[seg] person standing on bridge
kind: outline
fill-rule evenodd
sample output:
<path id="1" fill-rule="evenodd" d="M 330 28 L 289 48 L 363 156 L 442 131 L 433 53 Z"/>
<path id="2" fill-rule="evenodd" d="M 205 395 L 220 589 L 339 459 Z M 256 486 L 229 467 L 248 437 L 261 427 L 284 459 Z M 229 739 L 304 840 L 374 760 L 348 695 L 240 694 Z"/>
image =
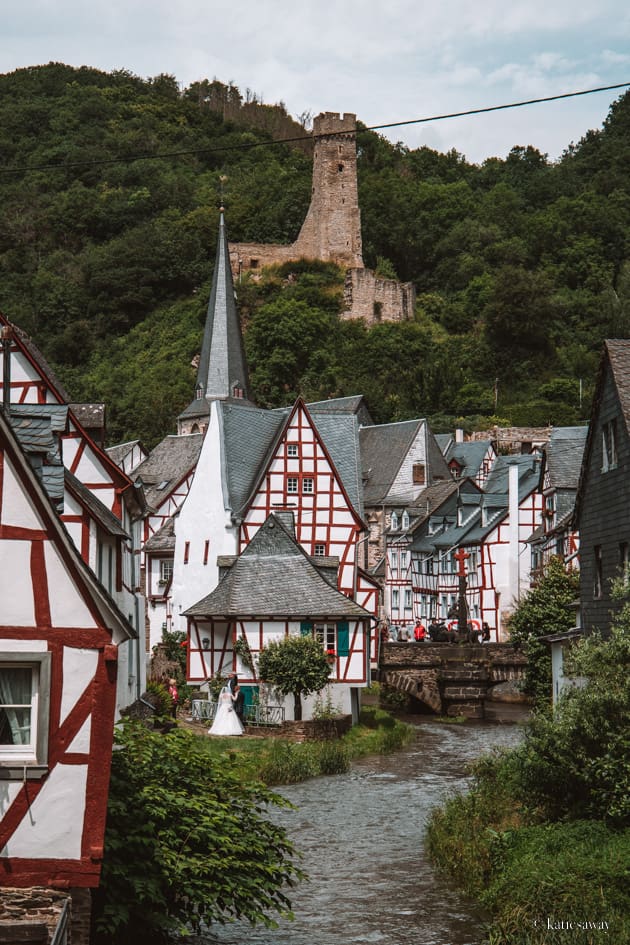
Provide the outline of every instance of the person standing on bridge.
<path id="1" fill-rule="evenodd" d="M 414 637 L 417 642 L 424 642 L 426 638 L 426 629 L 419 618 L 416 622 L 414 629 Z"/>

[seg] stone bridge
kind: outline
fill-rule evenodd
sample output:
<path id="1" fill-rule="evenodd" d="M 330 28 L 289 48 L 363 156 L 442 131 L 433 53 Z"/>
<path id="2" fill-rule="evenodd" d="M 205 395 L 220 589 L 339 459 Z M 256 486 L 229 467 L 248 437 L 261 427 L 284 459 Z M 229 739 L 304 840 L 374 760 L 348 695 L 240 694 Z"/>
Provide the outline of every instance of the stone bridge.
<path id="1" fill-rule="evenodd" d="M 528 701 L 519 693 L 517 682 L 523 679 L 527 663 L 526 655 L 512 644 L 390 643 L 382 644 L 377 678 L 387 685 L 404 692 L 425 705 L 436 714 L 480 719 L 515 720 L 528 714 Z"/>

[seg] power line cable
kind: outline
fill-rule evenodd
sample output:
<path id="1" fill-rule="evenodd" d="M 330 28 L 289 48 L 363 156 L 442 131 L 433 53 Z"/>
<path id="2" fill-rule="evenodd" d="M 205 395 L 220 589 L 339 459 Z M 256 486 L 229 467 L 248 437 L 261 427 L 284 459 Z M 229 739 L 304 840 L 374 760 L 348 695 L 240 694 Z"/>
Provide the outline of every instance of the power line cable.
<path id="1" fill-rule="evenodd" d="M 89 167 L 131 163 L 144 160 L 167 160 L 176 157 L 242 151 L 262 147 L 270 147 L 307 141 L 312 142 L 319 137 L 332 137 L 349 133 L 347 131 L 328 132 L 323 135 L 308 134 L 286 138 L 205 148 L 186 149 L 155 154 L 138 154 L 125 157 L 109 158 L 52 164 L 28 165 L 0 168 L 0 173 L 25 173 L 44 170 L 66 170 L 79 167 Z M 570 92 L 527 100 L 436 115 L 426 117 L 366 126 L 361 130 L 374 131 L 482 114 L 544 103 L 630 87 L 630 81 L 612 85 Z"/>

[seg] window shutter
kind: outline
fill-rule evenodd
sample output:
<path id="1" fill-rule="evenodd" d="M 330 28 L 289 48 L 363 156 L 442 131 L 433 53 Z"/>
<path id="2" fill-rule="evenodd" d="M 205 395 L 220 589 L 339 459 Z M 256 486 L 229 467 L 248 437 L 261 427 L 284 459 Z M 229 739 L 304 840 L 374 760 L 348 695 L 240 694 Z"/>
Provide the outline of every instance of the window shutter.
<path id="1" fill-rule="evenodd" d="M 313 623 L 308 621 L 302 621 L 300 625 L 300 630 L 301 636 L 311 636 L 313 628 Z"/>
<path id="2" fill-rule="evenodd" d="M 337 623 L 337 655 L 341 657 L 349 655 L 349 625 L 347 621 L 342 621 Z"/>

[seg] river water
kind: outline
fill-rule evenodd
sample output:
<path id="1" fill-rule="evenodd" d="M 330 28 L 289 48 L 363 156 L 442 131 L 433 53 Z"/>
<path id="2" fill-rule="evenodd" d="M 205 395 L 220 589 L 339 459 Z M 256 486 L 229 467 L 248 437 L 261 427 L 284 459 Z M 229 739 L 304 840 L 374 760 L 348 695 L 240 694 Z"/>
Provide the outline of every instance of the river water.
<path id="1" fill-rule="evenodd" d="M 278 930 L 256 929 L 237 923 L 215 928 L 198 940 L 199 945 L 375 945 L 481 945 L 483 918 L 450 881 L 434 872 L 423 849 L 423 834 L 430 810 L 466 784 L 466 770 L 469 763 L 494 747 L 516 745 L 521 736 L 518 726 L 501 726 L 485 723 L 460 725 L 427 721 L 415 725 L 415 738 L 407 747 L 393 754 L 358 760 L 347 774 L 316 779 L 283 788 L 279 791 L 295 805 L 296 810 L 279 810 L 272 815 L 284 826 L 303 858 L 301 865 L 310 879 L 291 893 L 295 921 L 282 921 Z"/>

